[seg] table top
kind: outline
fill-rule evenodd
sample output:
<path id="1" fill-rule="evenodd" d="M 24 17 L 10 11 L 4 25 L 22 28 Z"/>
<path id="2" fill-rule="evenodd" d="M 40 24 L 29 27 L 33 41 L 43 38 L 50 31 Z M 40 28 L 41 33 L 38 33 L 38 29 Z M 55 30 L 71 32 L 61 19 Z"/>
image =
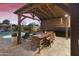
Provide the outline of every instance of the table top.
<path id="1" fill-rule="evenodd" d="M 52 32 L 48 32 L 44 33 L 43 32 L 39 33 L 35 35 L 32 35 L 38 37 L 39 38 L 43 38 L 49 36 L 51 33 L 52 35 Z"/>

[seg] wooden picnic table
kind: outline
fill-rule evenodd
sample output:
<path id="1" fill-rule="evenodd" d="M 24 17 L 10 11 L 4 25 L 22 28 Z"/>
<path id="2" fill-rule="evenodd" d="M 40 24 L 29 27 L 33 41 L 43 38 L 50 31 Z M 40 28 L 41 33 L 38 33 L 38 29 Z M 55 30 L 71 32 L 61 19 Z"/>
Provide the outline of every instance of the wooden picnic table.
<path id="1" fill-rule="evenodd" d="M 38 44 L 39 52 L 39 54 L 42 46 L 42 48 L 47 44 L 46 41 L 49 36 L 50 37 L 53 32 L 47 32 L 45 33 L 41 32 L 37 34 L 32 36 L 32 41 L 34 44 L 35 42 L 37 46 Z"/>

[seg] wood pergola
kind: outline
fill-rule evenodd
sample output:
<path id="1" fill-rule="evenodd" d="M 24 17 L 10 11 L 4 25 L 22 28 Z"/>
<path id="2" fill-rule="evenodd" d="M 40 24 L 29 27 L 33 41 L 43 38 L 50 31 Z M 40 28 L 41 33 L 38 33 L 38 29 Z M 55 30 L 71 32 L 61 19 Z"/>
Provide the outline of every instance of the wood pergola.
<path id="1" fill-rule="evenodd" d="M 21 42 L 21 22 L 26 18 L 34 19 L 35 20 L 39 20 L 40 19 L 42 21 L 44 20 L 55 19 L 59 18 L 64 17 L 65 14 L 68 13 L 68 5 L 59 3 L 58 4 L 54 3 L 55 4 L 51 3 L 52 4 L 46 3 L 47 4 L 43 3 L 33 3 L 35 4 L 32 3 L 30 4 L 26 4 L 22 7 L 13 13 L 17 14 L 18 18 L 18 39 L 17 43 L 20 44 Z M 68 39 L 68 24 L 67 26 L 68 21 L 66 21 L 66 39 Z M 32 15 L 31 17 L 30 17 L 23 14 L 27 14 L 28 13 Z M 41 25 L 47 25 L 43 23 L 42 23 Z M 39 19 L 38 19 L 34 17 L 37 16 Z"/>
<path id="2" fill-rule="evenodd" d="M 41 19 L 39 20 L 47 20 L 51 18 L 58 18 L 63 17 L 63 14 L 66 14 L 63 12 L 67 12 L 69 15 L 70 13 L 71 19 L 71 53 L 70 51 L 72 57 L 73 56 L 79 56 L 79 4 L 75 3 L 77 4 L 66 4 L 56 3 L 58 4 L 54 3 L 56 4 L 27 4 L 21 8 L 14 12 L 14 13 L 18 15 L 18 43 L 20 43 L 21 38 L 20 40 L 21 36 L 20 24 L 23 19 L 25 19 L 25 17 L 21 19 L 23 13 L 31 13 L 32 16 L 31 19 L 34 19 L 34 15 L 35 15 Z M 63 13 L 59 13 L 58 12 L 60 10 L 55 9 L 54 10 L 55 6 L 60 7 L 60 9 L 61 9 Z M 68 27 L 66 27 L 66 35 L 67 33 Z M 55 13 L 56 10 L 57 12 L 58 14 Z M 45 8 L 47 9 L 43 9 L 43 7 Z M 59 16 L 57 15 L 59 14 Z"/>

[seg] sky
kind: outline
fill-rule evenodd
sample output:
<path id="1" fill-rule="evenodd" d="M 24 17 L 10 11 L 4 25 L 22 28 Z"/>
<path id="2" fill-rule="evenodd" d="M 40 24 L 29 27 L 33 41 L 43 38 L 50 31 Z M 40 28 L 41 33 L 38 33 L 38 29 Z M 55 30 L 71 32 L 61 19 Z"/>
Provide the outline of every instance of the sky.
<path id="1" fill-rule="evenodd" d="M 25 5 L 25 3 L 0 3 L 0 23 L 4 22 L 2 21 L 6 19 L 7 19 L 11 22 L 10 23 L 14 24 L 18 24 L 18 19 L 17 15 L 13 13 L 15 11 Z M 40 24 L 37 20 L 33 20 L 28 18 L 26 19 L 22 22 L 22 24 L 26 24 L 26 25 L 32 22 L 34 22 L 40 25 Z M 29 15 L 28 13 L 27 15 Z"/>

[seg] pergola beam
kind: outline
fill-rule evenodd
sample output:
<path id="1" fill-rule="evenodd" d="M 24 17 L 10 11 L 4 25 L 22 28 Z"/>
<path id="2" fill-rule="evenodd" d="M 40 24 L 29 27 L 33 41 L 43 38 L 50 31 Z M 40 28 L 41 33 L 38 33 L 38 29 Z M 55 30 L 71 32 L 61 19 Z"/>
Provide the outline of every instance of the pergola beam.
<path id="1" fill-rule="evenodd" d="M 45 4 L 33 4 L 33 6 L 28 8 L 25 8 L 23 10 L 19 10 L 14 12 L 16 14 L 22 14 L 29 11 L 34 9 L 35 8 L 39 8 L 37 7 L 41 6 Z M 24 6 L 26 7 L 28 5 Z M 19 13 L 19 11 L 20 11 L 20 12 Z"/>
<path id="2" fill-rule="evenodd" d="M 44 20 L 47 20 L 52 19 L 50 20 L 57 19 L 62 17 L 64 16 L 59 16 L 55 17 L 48 17 L 50 18 Z"/>
<path id="3" fill-rule="evenodd" d="M 64 5 L 66 4 L 60 3 L 53 3 L 63 9 L 65 12 L 66 10 L 66 13 L 70 14 L 69 10 L 71 9 L 67 7 L 69 6 Z"/>
<path id="4" fill-rule="evenodd" d="M 48 5 L 50 4 L 46 4 L 46 5 L 52 14 L 53 16 L 54 14 L 53 9 L 50 9 L 52 8 Z"/>
<path id="5" fill-rule="evenodd" d="M 34 10 L 33 11 L 34 13 L 40 15 L 38 16 L 42 16 L 44 18 L 45 17 L 46 18 L 47 17 L 46 13 L 44 16 L 44 13 L 40 11 Z"/>
<path id="6" fill-rule="evenodd" d="M 24 15 L 20 15 L 24 17 L 25 18 L 21 19 L 20 23 L 21 22 L 26 18 L 29 18 L 35 20 L 40 20 L 33 17 L 31 17 Z"/>
<path id="7" fill-rule="evenodd" d="M 47 12 L 40 7 L 38 9 L 46 15 L 49 16 L 48 13 L 49 12 Z"/>
<path id="8" fill-rule="evenodd" d="M 40 19 L 44 18 L 42 17 L 38 17 L 41 16 L 39 12 L 37 12 L 34 10 L 33 12 L 33 10 L 29 12 L 24 12 L 27 13 L 32 14 L 32 13 Z"/>
<path id="9" fill-rule="evenodd" d="M 35 17 L 34 13 L 31 13 L 31 15 L 33 19 L 34 20 L 36 19 L 33 17 Z"/>

